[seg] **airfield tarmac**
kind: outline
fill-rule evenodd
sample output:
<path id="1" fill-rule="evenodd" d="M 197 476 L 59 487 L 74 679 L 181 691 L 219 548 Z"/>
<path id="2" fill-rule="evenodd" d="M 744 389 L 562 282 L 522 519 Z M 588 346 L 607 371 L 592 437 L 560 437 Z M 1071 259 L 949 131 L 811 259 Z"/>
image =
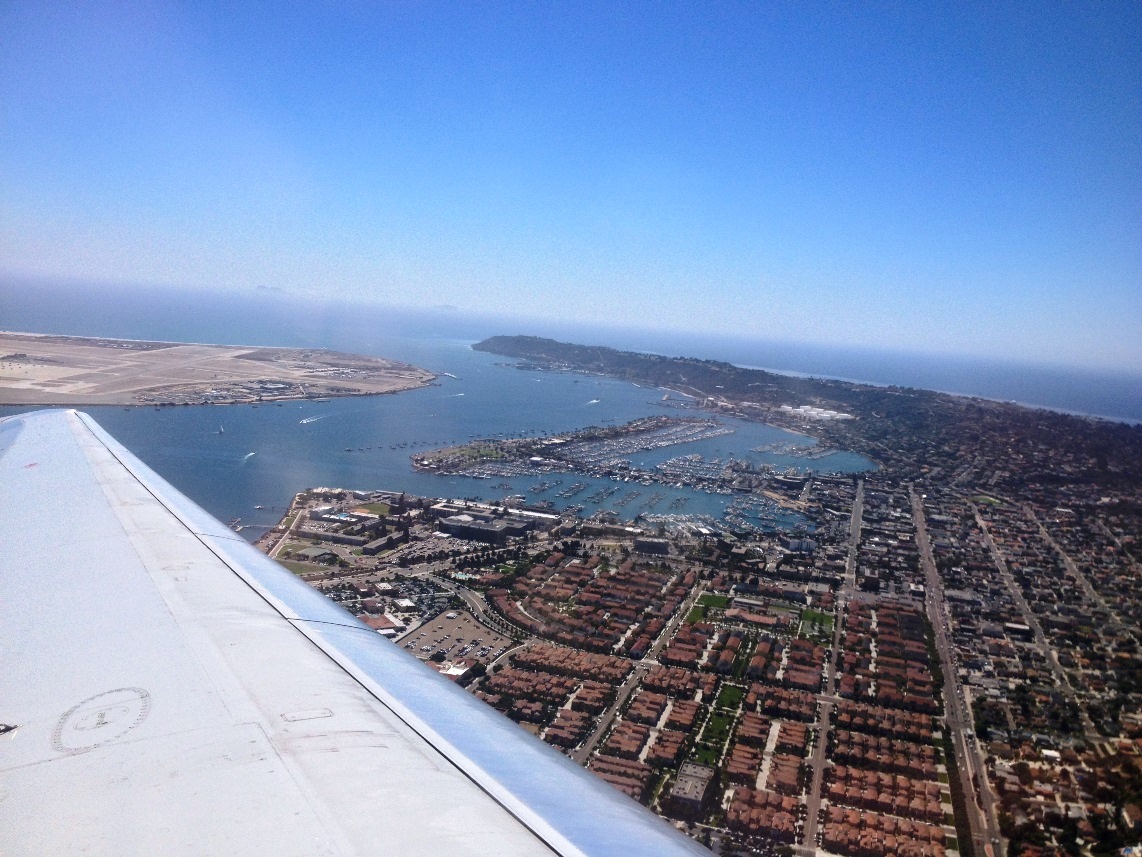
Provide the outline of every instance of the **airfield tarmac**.
<path id="1" fill-rule="evenodd" d="M 434 374 L 402 362 L 317 349 L 297 349 L 121 340 L 9 332 L 0 332 L 0 405 L 137 405 L 222 404 L 391 393 L 423 386 L 435 379 Z"/>

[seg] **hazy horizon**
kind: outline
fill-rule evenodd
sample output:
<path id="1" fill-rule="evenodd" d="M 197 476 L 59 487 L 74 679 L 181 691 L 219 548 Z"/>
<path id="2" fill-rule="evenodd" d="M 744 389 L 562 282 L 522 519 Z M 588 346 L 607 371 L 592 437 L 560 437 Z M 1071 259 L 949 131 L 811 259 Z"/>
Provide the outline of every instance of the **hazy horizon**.
<path id="1" fill-rule="evenodd" d="M 736 362 L 727 358 L 688 350 L 712 342 L 721 343 L 732 351 L 734 346 L 773 346 L 794 354 L 865 354 L 899 358 L 919 358 L 1047 370 L 1088 372 L 1113 376 L 1142 378 L 1142 368 L 1089 363 L 933 349 L 892 347 L 887 345 L 802 340 L 744 332 L 707 331 L 681 326 L 655 326 L 644 319 L 609 322 L 520 313 L 479 311 L 444 304 L 428 305 L 402 304 L 367 295 L 348 297 L 261 286 L 242 290 L 103 280 L 91 282 L 73 278 L 29 277 L 0 271 L 0 295 L 22 288 L 49 288 L 85 291 L 98 300 L 109 293 L 124 292 L 177 301 L 205 299 L 272 301 L 285 308 L 285 302 L 297 302 L 300 307 L 347 311 L 359 306 L 372 312 L 390 311 L 437 327 L 440 337 L 475 341 L 492 336 L 535 336 L 588 345 L 604 345 L 615 349 Z M 812 371 L 791 364 L 779 367 L 751 366 L 786 373 L 812 375 Z M 859 383 L 879 383 L 868 379 L 844 378 Z M 55 333 L 61 331 L 25 331 Z"/>
<path id="2" fill-rule="evenodd" d="M 243 293 L 123 285 L 103 283 L 98 289 L 81 284 L 23 280 L 0 274 L 0 305 L 6 309 L 0 328 L 57 334 L 244 345 L 322 347 L 392 357 L 421 365 L 416 347 L 406 352 L 413 341 L 441 340 L 468 343 L 496 335 L 536 335 L 574 343 L 682 357 L 720 360 L 751 368 L 880 385 L 893 385 L 1001 400 L 1137 423 L 1142 422 L 1142 372 L 985 357 L 946 355 L 861 346 L 794 343 L 743 335 L 657 330 L 635 324 L 603 325 L 564 319 L 545 319 L 505 313 L 481 314 L 443 307 L 419 309 L 254 289 Z"/>
<path id="3" fill-rule="evenodd" d="M 247 4 L 14 4 L 0 7 L 0 273 L 25 281 L 81 280 L 97 291 L 121 282 L 245 295 L 261 288 L 295 296 L 531 318 L 543 322 L 747 338 L 784 343 L 1139 372 L 1142 358 L 1142 6 L 1128 2 L 1036 8 L 1013 3 L 921 6 L 579 4 L 563 7 L 499 3 L 468 7 L 439 3 L 274 10 Z"/>

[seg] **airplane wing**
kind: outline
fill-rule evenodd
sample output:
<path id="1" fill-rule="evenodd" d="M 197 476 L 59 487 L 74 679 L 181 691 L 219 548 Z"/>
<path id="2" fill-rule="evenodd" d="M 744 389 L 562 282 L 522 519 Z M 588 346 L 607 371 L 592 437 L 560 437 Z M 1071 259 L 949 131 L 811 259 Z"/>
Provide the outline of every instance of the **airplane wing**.
<path id="1" fill-rule="evenodd" d="M 274 563 L 170 486 L 81 412 L 43 411 L 0 419 L 0 818 L 0 854 L 312 855 L 692 855 L 709 853 L 640 806 L 411 657 Z"/>

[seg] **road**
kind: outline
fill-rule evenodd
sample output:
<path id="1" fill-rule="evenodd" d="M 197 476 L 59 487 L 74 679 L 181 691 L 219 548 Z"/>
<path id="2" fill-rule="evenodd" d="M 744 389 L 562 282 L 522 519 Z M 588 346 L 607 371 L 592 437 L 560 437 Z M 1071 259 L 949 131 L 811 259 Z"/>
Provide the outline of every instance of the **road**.
<path id="1" fill-rule="evenodd" d="M 1082 723 L 1086 739 L 1093 744 L 1101 741 L 1102 737 L 1090 720 L 1085 706 L 1081 705 L 1065 670 L 1058 660 L 1057 652 L 1048 642 L 1037 617 L 1024 597 L 1007 564 L 1005 557 L 993 538 L 987 523 L 973 503 L 977 523 L 983 533 L 991 555 L 1026 625 L 1031 628 L 1035 645 L 1054 673 L 1060 688 L 1078 712 Z"/>
<path id="2" fill-rule="evenodd" d="M 1130 550 L 1122 542 L 1118 535 L 1107 526 L 1105 522 L 1100 519 L 1096 522 L 1099 529 L 1105 536 L 1113 541 L 1117 547 L 1129 561 L 1132 570 L 1137 572 L 1139 568 L 1139 564 Z"/>
<path id="3" fill-rule="evenodd" d="M 441 588 L 455 595 L 463 600 L 466 606 L 476 620 L 492 630 L 514 639 L 528 636 L 527 632 L 515 626 L 508 623 L 488 605 L 482 594 L 428 571 L 423 576 Z"/>
<path id="4" fill-rule="evenodd" d="M 632 671 L 629 677 L 620 687 L 616 693 L 615 700 L 600 719 L 598 724 L 584 743 L 573 751 L 570 755 L 573 760 L 580 765 L 584 765 L 602 738 L 606 734 L 618 712 L 635 687 L 641 680 L 646 671 L 651 667 L 644 662 L 639 662 Z"/>
<path id="5" fill-rule="evenodd" d="M 948 614 L 941 580 L 935 563 L 927 530 L 922 497 L 910 488 L 916 542 L 925 577 L 926 605 L 944 678 L 944 718 L 951 735 L 975 853 L 981 857 L 985 854 L 985 846 L 990 845 L 995 853 L 1003 852 L 994 797 L 987 776 L 983 754 L 975 738 L 973 718 L 958 676 L 954 649 L 948 634 Z"/>
<path id="6" fill-rule="evenodd" d="M 844 610 L 847 601 L 855 592 L 857 557 L 860 540 L 863 512 L 864 481 L 860 480 L 857 485 L 850 522 L 850 535 L 844 583 L 838 593 L 835 606 L 834 638 L 830 657 L 826 667 L 825 676 L 824 699 L 819 697 L 819 716 L 816 724 L 817 736 L 811 761 L 812 775 L 809 791 L 806 797 L 806 818 L 800 851 L 803 855 L 815 855 L 824 775 L 826 767 L 826 753 L 835 695 L 837 665 L 842 647 L 842 635 Z"/>
<path id="7" fill-rule="evenodd" d="M 1095 589 L 1086 575 L 1057 541 L 1029 505 L 1023 505 L 1023 511 L 1027 518 L 1038 527 L 1041 538 L 1054 549 L 1063 562 L 1066 569 L 1082 588 L 1088 603 L 1102 610 L 1111 617 L 1109 626 L 1115 634 L 1132 634 L 1132 628 L 1122 621 L 1117 613 L 1102 597 Z"/>
<path id="8" fill-rule="evenodd" d="M 305 505 L 297 502 L 296 496 L 288 509 L 287 514 L 293 514 L 294 517 L 289 526 L 282 534 L 278 541 L 267 553 L 272 558 L 276 558 L 278 554 L 289 538 L 305 517 Z"/>
<path id="9" fill-rule="evenodd" d="M 658 664 L 657 657 L 667 642 L 673 637 L 675 630 L 689 613 L 694 604 L 704 591 L 705 587 L 699 584 L 691 593 L 679 608 L 660 634 L 643 659 L 636 664 L 634 670 L 617 692 L 615 700 L 601 717 L 596 727 L 585 741 L 569 755 L 579 764 L 584 764 L 593 752 L 602 738 L 609 730 L 618 712 L 635 687 L 650 668 Z"/>

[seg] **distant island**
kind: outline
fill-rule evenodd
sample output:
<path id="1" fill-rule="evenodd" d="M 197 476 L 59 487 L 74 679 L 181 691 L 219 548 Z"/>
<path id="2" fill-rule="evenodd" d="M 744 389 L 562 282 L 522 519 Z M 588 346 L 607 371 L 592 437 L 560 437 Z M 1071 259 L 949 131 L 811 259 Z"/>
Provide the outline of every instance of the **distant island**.
<path id="1" fill-rule="evenodd" d="M 666 356 L 571 344 L 532 336 L 495 336 L 471 346 L 476 350 L 519 359 L 521 368 L 592 373 L 674 390 L 693 396 L 700 407 L 810 433 L 833 447 L 857 451 L 879 462 L 896 480 L 942 483 L 960 478 L 971 468 L 988 468 L 988 481 L 997 490 L 1019 491 L 1032 486 L 1136 489 L 1142 482 L 1142 427 L 993 401 L 908 388 L 860 384 L 836 380 L 787 376 L 712 360 Z"/>
<path id="2" fill-rule="evenodd" d="M 392 360 L 317 349 L 277 348 L 142 341 L 8 332 L 0 332 L 0 405 L 157 405 L 230 404 L 392 393 L 424 386 L 436 378 L 431 372 Z"/>

